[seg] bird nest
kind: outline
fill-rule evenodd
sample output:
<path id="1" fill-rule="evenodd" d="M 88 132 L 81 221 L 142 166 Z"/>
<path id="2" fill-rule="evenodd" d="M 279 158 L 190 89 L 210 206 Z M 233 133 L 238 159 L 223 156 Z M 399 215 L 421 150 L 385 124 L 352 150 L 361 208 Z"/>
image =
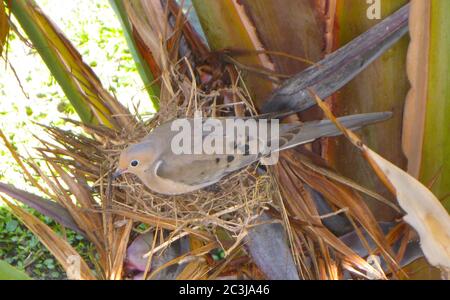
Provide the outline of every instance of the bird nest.
<path id="1" fill-rule="evenodd" d="M 133 174 L 126 174 L 113 180 L 112 173 L 117 167 L 119 155 L 130 144 L 138 142 L 161 123 L 175 117 L 191 116 L 196 109 L 201 109 L 204 116 L 234 114 L 234 105 L 211 105 L 217 97 L 224 93 L 237 95 L 242 100 L 238 103 L 240 111 L 254 112 L 253 108 L 248 101 L 249 97 L 244 95 L 243 90 L 234 85 L 234 87 L 205 95 L 196 90 L 196 97 L 177 97 L 178 101 L 172 102 L 172 109 L 167 105 L 145 122 L 139 115 L 134 117 L 137 121 L 121 131 L 97 125 L 87 125 L 77 121 L 66 120 L 74 125 L 76 130 L 66 131 L 56 127 L 46 127 L 47 132 L 61 145 L 55 145 L 42 141 L 46 147 L 39 149 L 44 159 L 53 161 L 66 168 L 79 184 L 88 185 L 96 203 L 94 212 L 115 216 L 113 221 L 117 225 L 127 219 L 170 230 L 179 237 L 189 234 L 200 235 L 206 234 L 210 238 L 220 241 L 217 237 L 218 231 L 226 233 L 227 239 L 231 237 L 233 241 L 226 250 L 235 249 L 243 239 L 254 220 L 272 205 L 277 190 L 275 181 L 269 173 L 256 164 L 229 175 L 214 185 L 188 194 L 172 196 L 158 194 L 149 189 Z"/>
<path id="2" fill-rule="evenodd" d="M 258 165 L 252 165 L 223 179 L 219 182 L 209 187 L 186 194 L 169 196 L 156 193 L 145 187 L 134 174 L 126 174 L 111 182 L 113 204 L 119 209 L 132 210 L 151 217 L 155 217 L 175 225 L 177 229 L 187 228 L 207 230 L 213 233 L 219 227 L 237 236 L 241 235 L 252 221 L 258 216 L 272 203 L 272 196 L 275 183 L 269 174 L 261 171 Z M 157 126 L 153 121 L 149 124 L 143 125 L 144 131 L 130 135 L 131 139 L 120 145 L 109 145 L 104 148 L 105 159 L 108 163 L 108 170 L 113 170 L 116 166 L 121 151 L 134 141 L 139 141 L 146 133 L 151 131 L 153 126 Z M 106 170 L 102 177 L 109 176 Z M 103 183 L 97 182 L 98 187 Z"/>

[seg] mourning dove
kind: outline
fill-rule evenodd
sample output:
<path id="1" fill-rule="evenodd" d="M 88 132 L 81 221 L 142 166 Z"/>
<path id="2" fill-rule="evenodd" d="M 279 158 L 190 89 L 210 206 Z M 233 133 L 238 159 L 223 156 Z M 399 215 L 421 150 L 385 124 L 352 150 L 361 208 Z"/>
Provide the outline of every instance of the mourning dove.
<path id="1" fill-rule="evenodd" d="M 176 153 L 173 149 L 173 142 L 179 132 L 173 130 L 174 120 L 165 123 L 155 128 L 141 141 L 126 148 L 120 155 L 118 168 L 113 175 L 113 179 L 125 173 L 133 173 L 151 190 L 160 194 L 173 195 L 188 193 L 211 185 L 216 183 L 228 174 L 241 169 L 274 153 L 313 141 L 318 138 L 336 136 L 341 134 L 340 130 L 329 120 L 313 121 L 302 123 L 279 124 L 279 136 L 272 137 L 269 131 L 266 144 L 261 146 L 261 139 L 250 135 L 246 130 L 244 139 L 238 139 L 232 144 L 228 144 L 230 132 L 221 132 L 219 137 L 215 135 L 219 142 L 223 140 L 225 151 L 221 154 L 207 154 L 203 153 L 197 154 Z M 350 129 L 357 129 L 363 126 L 388 119 L 391 115 L 390 111 L 347 116 L 338 119 L 344 126 Z M 200 137 L 193 133 L 191 137 L 201 143 L 213 133 L 204 134 Z M 249 151 L 249 144 L 256 139 L 258 146 L 257 153 Z M 226 118 L 217 119 L 221 124 L 225 124 Z M 194 119 L 185 119 L 192 125 Z M 254 119 L 259 124 L 263 119 Z M 231 150 L 236 150 L 230 154 Z"/>

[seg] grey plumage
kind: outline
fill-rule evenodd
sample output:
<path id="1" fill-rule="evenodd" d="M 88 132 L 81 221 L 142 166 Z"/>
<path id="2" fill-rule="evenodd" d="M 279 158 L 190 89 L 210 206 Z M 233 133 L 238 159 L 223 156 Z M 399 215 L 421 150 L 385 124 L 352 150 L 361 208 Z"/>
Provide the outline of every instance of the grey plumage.
<path id="1" fill-rule="evenodd" d="M 340 130 L 329 120 L 300 123 L 279 124 L 279 139 L 275 140 L 267 133 L 270 142 L 266 145 L 261 145 L 258 137 L 249 136 L 247 131 L 245 137 L 234 144 L 228 144 L 228 138 L 225 130 L 219 137 L 223 139 L 223 143 L 228 150 L 238 150 L 242 152 L 230 154 L 226 152 L 222 154 L 176 154 L 172 151 L 171 144 L 177 133 L 171 130 L 172 122 L 165 123 L 155 129 L 139 143 L 131 146 L 122 152 L 119 162 L 118 174 L 128 172 L 137 175 L 143 182 L 147 186 L 154 191 L 163 194 L 184 194 L 214 184 L 227 175 L 243 168 L 275 152 L 287 149 L 310 142 L 318 138 L 335 136 L 341 134 Z M 387 112 L 354 115 L 338 118 L 343 125 L 350 129 L 356 129 L 370 124 L 388 119 L 392 114 Z M 249 145 L 255 138 L 260 145 L 258 153 L 248 152 Z M 204 134 L 200 139 L 201 143 L 209 134 Z M 228 119 L 216 119 L 223 124 Z M 192 133 L 192 139 L 196 135 Z M 257 119 L 258 123 L 262 119 Z M 192 118 L 189 122 L 193 122 Z"/>

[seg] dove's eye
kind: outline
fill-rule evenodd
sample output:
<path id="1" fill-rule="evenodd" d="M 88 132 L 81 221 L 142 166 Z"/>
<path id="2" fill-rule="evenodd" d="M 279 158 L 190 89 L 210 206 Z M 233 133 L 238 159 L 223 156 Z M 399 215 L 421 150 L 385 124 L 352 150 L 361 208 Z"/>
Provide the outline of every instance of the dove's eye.
<path id="1" fill-rule="evenodd" d="M 139 162 L 138 160 L 135 160 L 131 161 L 130 165 L 133 167 L 134 167 L 138 166 Z"/>

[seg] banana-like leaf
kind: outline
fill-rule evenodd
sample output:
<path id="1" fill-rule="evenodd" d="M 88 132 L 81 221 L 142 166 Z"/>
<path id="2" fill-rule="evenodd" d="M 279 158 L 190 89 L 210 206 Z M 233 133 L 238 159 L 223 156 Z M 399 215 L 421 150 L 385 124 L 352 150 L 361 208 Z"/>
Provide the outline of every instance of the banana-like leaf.
<path id="1" fill-rule="evenodd" d="M 84 236 L 84 232 L 78 227 L 73 218 L 70 214 L 64 207 L 57 203 L 53 201 L 46 199 L 25 191 L 18 189 L 11 185 L 5 184 L 0 182 L 0 193 L 3 193 L 14 199 L 35 209 L 39 212 L 48 217 L 54 220 L 64 226 L 71 229 Z"/>
<path id="2" fill-rule="evenodd" d="M 74 107 L 83 122 L 88 123 L 100 124 L 118 129 L 132 125 L 132 121 L 126 108 L 124 107 L 103 88 L 100 81 L 89 66 L 84 63 L 81 56 L 70 42 L 58 28 L 41 10 L 33 0 L 19 0 L 17 1 L 8 1 L 11 11 L 14 15 L 38 52 Z"/>
<path id="3" fill-rule="evenodd" d="M 15 268 L 4 261 L 0 260 L 0 280 L 30 280 L 31 278 L 25 273 Z"/>
<path id="4" fill-rule="evenodd" d="M 431 185 L 431 189 L 437 197 L 444 201 L 444 205 L 449 212 L 450 210 L 450 163 L 448 159 L 450 152 L 450 141 L 448 127 L 450 123 L 450 76 L 450 21 L 445 12 L 449 12 L 450 6 L 449 1 L 419 1 L 413 0 L 411 4 L 411 43 L 408 54 L 408 74 L 412 86 L 407 98 L 404 116 L 404 127 L 403 146 L 408 159 L 408 172 L 426 185 Z"/>

